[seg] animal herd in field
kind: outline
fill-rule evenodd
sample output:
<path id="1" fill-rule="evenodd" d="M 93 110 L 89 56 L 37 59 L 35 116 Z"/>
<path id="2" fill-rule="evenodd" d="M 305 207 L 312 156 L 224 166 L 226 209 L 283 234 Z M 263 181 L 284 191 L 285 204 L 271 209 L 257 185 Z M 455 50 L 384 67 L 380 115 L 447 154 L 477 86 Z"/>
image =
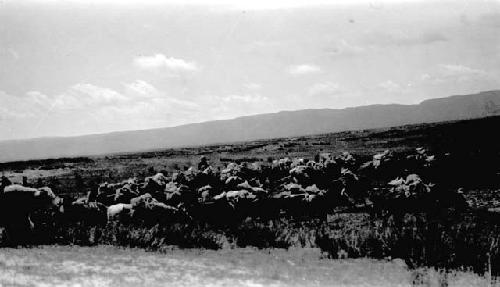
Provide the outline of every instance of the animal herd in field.
<path id="1" fill-rule="evenodd" d="M 392 177 L 384 186 L 373 187 L 370 183 L 369 177 L 378 172 L 384 172 L 384 168 L 393 167 L 396 160 L 391 152 L 385 151 L 375 155 L 369 162 L 359 163 L 353 155 L 346 152 L 336 155 L 328 153 L 319 154 L 312 159 L 286 157 L 269 162 L 262 161 L 250 162 L 231 162 L 220 168 L 213 167 L 206 157 L 202 156 L 197 166 L 170 174 L 158 173 L 143 179 L 133 178 L 117 183 L 101 183 L 97 189 L 90 190 L 85 197 L 71 200 L 58 198 L 49 188 L 30 188 L 3 182 L 0 191 L 0 223 L 9 228 L 33 227 L 32 216 L 40 210 L 55 210 L 59 217 L 69 222 L 89 222 L 97 224 L 113 221 L 153 224 L 180 221 L 197 220 L 218 223 L 236 222 L 249 217 L 256 218 L 295 217 L 323 217 L 341 207 L 350 208 L 372 208 L 380 202 L 385 202 L 384 208 L 388 208 L 392 202 L 394 207 L 403 202 L 424 202 L 436 198 L 428 195 L 436 193 L 434 186 L 409 170 L 396 170 L 401 176 Z M 434 163 L 435 157 L 422 148 L 418 148 L 405 158 L 405 164 L 426 168 Z"/>

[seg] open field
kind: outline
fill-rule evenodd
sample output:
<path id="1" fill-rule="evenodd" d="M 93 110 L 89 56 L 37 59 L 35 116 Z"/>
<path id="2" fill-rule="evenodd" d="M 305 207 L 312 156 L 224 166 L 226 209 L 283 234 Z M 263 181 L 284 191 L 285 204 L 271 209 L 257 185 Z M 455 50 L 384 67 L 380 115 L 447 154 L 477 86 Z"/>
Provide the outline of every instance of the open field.
<path id="1" fill-rule="evenodd" d="M 401 261 L 362 259 L 329 260 L 320 258 L 319 249 L 302 249 L 285 251 L 277 249 L 259 250 L 249 248 L 220 251 L 200 250 L 170 250 L 163 253 L 152 253 L 137 249 L 123 249 L 111 246 L 89 247 L 63 246 L 43 246 L 29 249 L 0 249 L 0 285 L 5 286 L 163 286 L 382 286 L 386 287 L 393 286 L 494 286 L 491 281 L 470 272 L 457 271 L 449 272 L 425 268 L 410 270 Z"/>

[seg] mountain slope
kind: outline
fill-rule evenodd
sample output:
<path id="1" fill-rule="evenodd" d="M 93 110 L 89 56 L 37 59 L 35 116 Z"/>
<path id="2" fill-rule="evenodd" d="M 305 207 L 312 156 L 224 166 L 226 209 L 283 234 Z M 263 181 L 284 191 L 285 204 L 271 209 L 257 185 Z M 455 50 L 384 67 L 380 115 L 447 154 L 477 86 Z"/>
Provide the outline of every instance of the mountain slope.
<path id="1" fill-rule="evenodd" d="M 63 138 L 46 138 L 23 140 L 0 141 L 0 162 L 19 160 L 68 156 L 102 154 L 108 153 L 137 151 L 173 147 L 199 145 L 270 138 L 295 136 L 334 132 L 345 130 L 365 129 L 412 124 L 476 118 L 496 115 L 500 115 L 500 91 L 489 91 L 471 95 L 452 96 L 445 98 L 427 100 L 417 105 L 375 105 L 341 109 L 313 109 L 283 112 L 243 117 L 227 120 L 213 121 L 167 128 L 136 131 L 131 131 Z"/>

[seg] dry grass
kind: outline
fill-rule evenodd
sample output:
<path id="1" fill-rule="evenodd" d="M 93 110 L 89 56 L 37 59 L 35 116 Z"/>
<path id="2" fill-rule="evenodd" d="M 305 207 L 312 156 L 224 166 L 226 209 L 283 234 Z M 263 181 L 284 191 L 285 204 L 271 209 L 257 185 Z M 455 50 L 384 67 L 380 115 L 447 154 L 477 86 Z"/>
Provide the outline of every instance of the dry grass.
<path id="1" fill-rule="evenodd" d="M 330 216 L 327 222 L 317 219 L 302 220 L 282 219 L 263 221 L 249 219 L 232 225 L 216 226 L 200 222 L 180 223 L 165 225 L 146 226 L 121 224 L 109 224 L 101 226 L 83 225 L 42 225 L 35 231 L 38 239 L 37 243 L 90 246 L 101 245 L 112 245 L 158 251 L 168 251 L 174 246 L 182 248 L 199 248 L 217 250 L 224 253 L 228 250 L 248 247 L 265 249 L 270 248 L 292 249 L 297 248 L 318 248 L 323 251 L 325 257 L 334 259 L 341 258 L 372 258 L 376 259 L 401 258 L 412 270 L 427 266 L 457 270 L 470 270 L 480 274 L 490 271 L 494 277 L 500 274 L 500 225 L 496 217 L 488 215 L 459 213 L 450 212 L 433 215 L 425 214 L 408 214 L 384 216 L 359 213 L 343 213 Z"/>
<path id="2" fill-rule="evenodd" d="M 125 249 L 109 246 L 87 247 L 52 246 L 26 249 L 0 249 L 0 285 L 5 286 L 491 286 L 487 278 L 468 272 L 448 272 L 423 268 L 412 271 L 398 261 L 363 259 L 329 260 L 321 259 L 320 251 L 316 249 L 293 249 L 288 251 L 276 249 L 255 250 L 250 248 L 219 251 L 199 250 L 183 250 L 173 249 L 162 254 L 147 252 L 140 249 Z"/>

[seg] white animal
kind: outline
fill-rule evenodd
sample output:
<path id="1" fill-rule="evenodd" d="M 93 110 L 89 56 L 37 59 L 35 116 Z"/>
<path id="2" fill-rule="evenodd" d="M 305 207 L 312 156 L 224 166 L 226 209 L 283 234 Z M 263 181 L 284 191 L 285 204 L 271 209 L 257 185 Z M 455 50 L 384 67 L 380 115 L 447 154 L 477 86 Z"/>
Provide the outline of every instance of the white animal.
<path id="1" fill-rule="evenodd" d="M 118 204 L 112 205 L 107 208 L 107 217 L 108 221 L 118 220 L 124 217 L 128 217 L 132 216 L 133 212 L 133 208 L 132 204 L 128 204 L 120 203 Z"/>

